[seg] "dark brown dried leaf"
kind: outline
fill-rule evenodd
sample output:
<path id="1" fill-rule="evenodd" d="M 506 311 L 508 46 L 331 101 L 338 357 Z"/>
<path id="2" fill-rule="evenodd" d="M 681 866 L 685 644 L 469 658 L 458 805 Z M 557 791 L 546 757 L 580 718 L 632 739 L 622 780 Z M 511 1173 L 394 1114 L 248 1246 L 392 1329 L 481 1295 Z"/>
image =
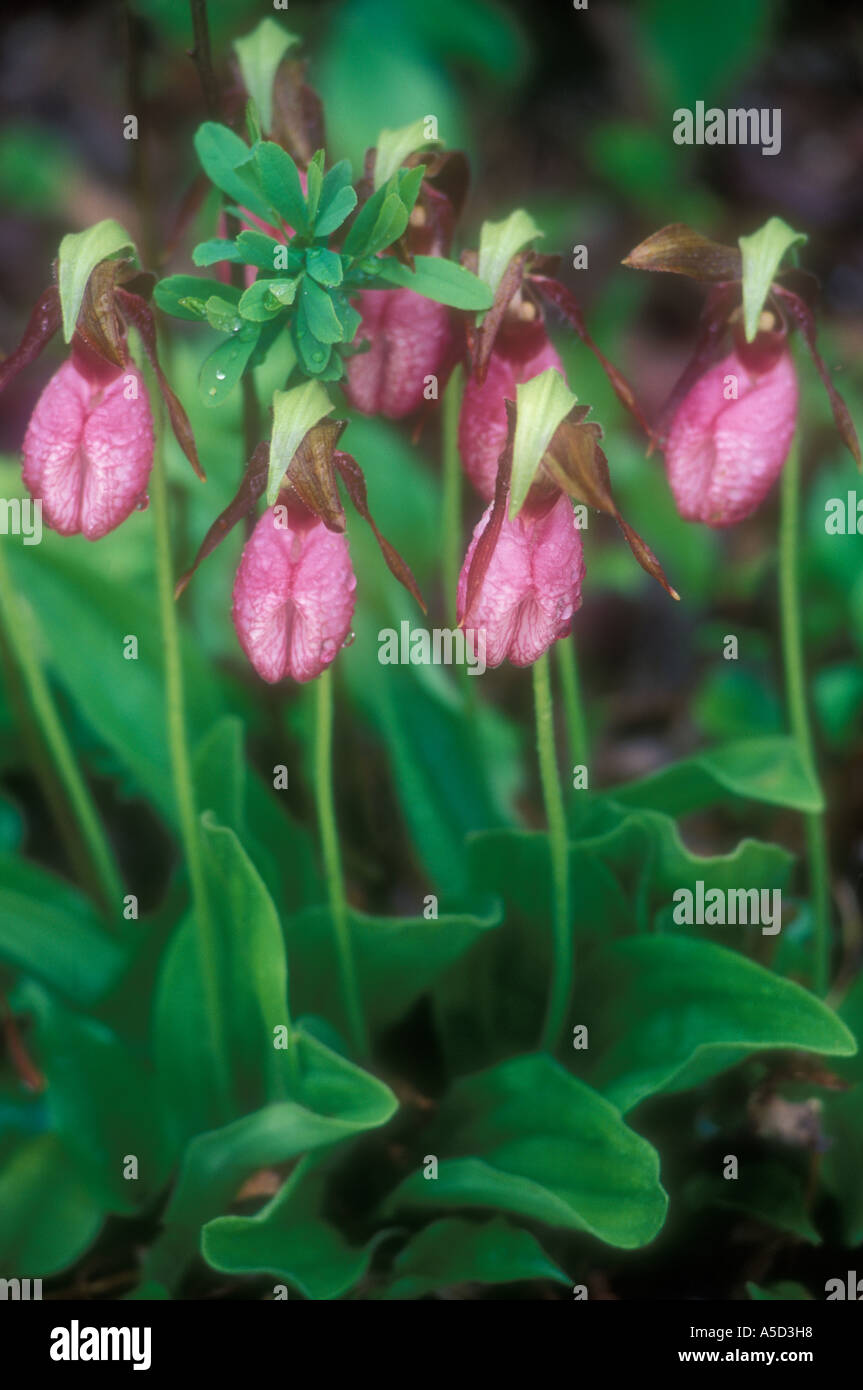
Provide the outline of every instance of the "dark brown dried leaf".
<path id="1" fill-rule="evenodd" d="M 206 482 L 206 475 L 200 463 L 191 425 L 184 408 L 168 383 L 159 363 L 154 313 L 143 298 L 119 287 L 115 293 L 118 304 L 125 320 L 137 329 L 167 408 L 172 428 L 178 443 L 200 479 Z"/>
<path id="2" fill-rule="evenodd" d="M 519 253 L 509 262 L 496 290 L 492 306 L 485 314 L 481 325 L 477 328 L 468 320 L 467 332 L 468 346 L 471 357 L 473 374 L 480 383 L 485 380 L 489 362 L 496 338 L 506 313 L 512 300 L 521 287 L 524 273 L 526 253 Z"/>
<path id="3" fill-rule="evenodd" d="M 17 347 L 0 362 L 0 391 L 22 370 L 36 359 L 59 328 L 61 323 L 61 313 L 59 296 L 56 286 L 50 286 L 40 297 L 31 314 L 23 335 Z"/>
<path id="4" fill-rule="evenodd" d="M 236 495 L 209 528 L 199 548 L 193 564 L 181 577 L 176 584 L 174 598 L 179 598 L 201 563 L 224 539 L 238 522 L 251 512 L 266 488 L 269 466 L 269 443 L 265 441 L 258 445 L 248 462 Z"/>
<path id="5" fill-rule="evenodd" d="M 495 486 L 495 493 L 489 520 L 476 546 L 467 577 L 465 609 L 460 626 L 468 625 L 472 608 L 481 592 L 489 565 L 498 541 L 508 506 L 511 481 L 516 420 L 516 407 L 513 402 L 505 401 L 508 428 L 506 442 L 499 458 Z"/>
<path id="6" fill-rule="evenodd" d="M 410 568 L 395 549 L 382 535 L 372 517 L 369 509 L 365 479 L 360 466 L 352 456 L 337 450 L 333 456 L 333 462 L 344 483 L 353 504 L 360 516 L 369 524 L 378 543 L 385 561 L 392 574 L 416 600 L 423 612 L 427 612 L 427 608 Z"/>
<path id="7" fill-rule="evenodd" d="M 574 418 L 575 412 L 557 428 L 544 459 L 544 466 L 558 486 L 571 497 L 615 518 L 634 556 L 643 569 L 660 583 L 673 599 L 679 599 L 679 594 L 671 587 L 655 555 L 635 530 L 625 521 L 613 497 L 607 459 L 599 443 L 603 431 L 596 423 Z"/>
<path id="8" fill-rule="evenodd" d="M 308 431 L 289 466 L 285 480 L 310 512 L 317 516 L 330 531 L 342 533 L 346 527 L 346 519 L 336 481 L 334 467 L 334 450 L 347 425 L 346 420 L 324 420 Z"/>
<path id="9" fill-rule="evenodd" d="M 571 291 L 559 281 L 545 275 L 530 274 L 529 281 L 545 299 L 561 311 L 580 338 L 601 364 L 618 398 L 624 406 L 637 420 L 651 440 L 652 432 L 632 389 L 625 377 L 603 354 L 588 332 L 580 306 Z"/>
<path id="10" fill-rule="evenodd" d="M 742 257 L 739 248 L 729 247 L 706 238 L 685 224 L 675 222 L 659 230 L 637 246 L 623 261 L 623 265 L 639 270 L 676 273 L 707 283 L 717 283 L 742 279 Z"/>
<path id="11" fill-rule="evenodd" d="M 800 296 L 774 283 L 774 293 L 788 311 L 802 335 L 829 397 L 838 433 L 854 459 L 859 469 L 863 469 L 863 464 L 858 436 L 846 404 L 833 383 L 829 372 L 817 349 L 815 319 L 811 309 Z"/>

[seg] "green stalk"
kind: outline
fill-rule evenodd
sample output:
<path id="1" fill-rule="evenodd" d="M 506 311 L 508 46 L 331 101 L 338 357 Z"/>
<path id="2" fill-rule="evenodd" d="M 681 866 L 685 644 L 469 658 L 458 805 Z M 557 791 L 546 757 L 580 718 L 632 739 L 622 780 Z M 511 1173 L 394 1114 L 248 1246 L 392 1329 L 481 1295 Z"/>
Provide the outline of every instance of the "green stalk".
<path id="1" fill-rule="evenodd" d="M 586 719 L 584 712 L 574 637 L 570 636 L 555 644 L 560 677 L 563 694 L 564 714 L 567 731 L 570 756 L 573 766 L 588 765 L 589 748 Z"/>
<path id="2" fill-rule="evenodd" d="M 332 748 L 333 702 L 331 669 L 327 668 L 315 681 L 315 793 L 325 872 L 327 880 L 330 906 L 335 933 L 343 998 L 355 1055 L 366 1058 L 369 1048 L 368 1037 L 357 980 L 348 919 L 332 787 Z"/>
<path id="3" fill-rule="evenodd" d="M 568 845 L 564 806 L 558 774 L 555 745 L 549 657 L 546 651 L 533 666 L 533 682 L 539 767 L 548 828 L 552 866 L 553 903 L 553 969 L 546 1015 L 540 1046 L 552 1052 L 559 1041 L 565 1023 L 573 986 L 573 957 L 570 930 Z"/>
<path id="4" fill-rule="evenodd" d="M 814 784 L 819 785 L 807 700 L 798 572 L 800 491 L 800 458 L 799 439 L 795 436 L 782 476 L 779 558 L 779 580 L 783 657 L 790 728 L 804 764 Z M 805 820 L 808 864 L 814 928 L 814 989 L 821 996 L 825 995 L 829 984 L 831 913 L 829 859 L 824 811 L 806 813 Z"/>
<path id="5" fill-rule="evenodd" d="M 19 674 L 24 698 L 29 706 L 34 727 L 46 753 L 44 763 L 46 778 L 57 782 L 78 832 L 78 840 L 88 860 L 90 881 L 108 917 L 113 920 L 122 908 L 124 889 L 109 842 L 106 836 L 93 800 L 75 759 L 74 753 L 64 730 L 45 675 L 36 653 L 36 644 L 20 602 L 13 590 L 12 579 L 0 544 L 0 633 L 12 667 Z M 55 803 L 54 787 L 47 785 L 49 800 Z"/>
<path id="6" fill-rule="evenodd" d="M 446 608 L 451 628 L 457 627 L 457 592 L 462 556 L 462 471 L 458 448 L 458 425 L 463 389 L 463 370 L 458 364 L 453 371 L 445 390 L 443 400 L 443 479 L 441 552 L 443 559 L 443 572 Z"/>
<path id="7" fill-rule="evenodd" d="M 208 891 L 200 823 L 197 812 L 185 716 L 184 686 L 179 633 L 174 596 L 174 580 L 168 512 L 168 491 L 163 448 L 163 411 L 158 411 L 155 459 L 150 482 L 165 679 L 166 721 L 174 790 L 179 819 L 181 838 L 189 876 L 202 972 L 216 1088 L 226 1107 L 231 1101 L 230 1071 L 224 1049 L 221 1025 L 222 989 L 218 964 L 216 933 Z"/>

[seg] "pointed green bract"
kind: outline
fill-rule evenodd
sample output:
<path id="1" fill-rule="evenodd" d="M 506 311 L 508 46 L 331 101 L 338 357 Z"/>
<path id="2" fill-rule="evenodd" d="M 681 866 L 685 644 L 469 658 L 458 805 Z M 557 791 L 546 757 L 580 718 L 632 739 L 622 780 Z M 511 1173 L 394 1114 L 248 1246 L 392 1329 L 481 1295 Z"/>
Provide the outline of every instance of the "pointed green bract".
<path id="1" fill-rule="evenodd" d="M 809 238 L 804 234 L 795 232 L 781 218 L 772 217 L 757 233 L 738 239 L 742 254 L 743 277 L 742 282 L 745 336 L 749 343 L 757 336 L 759 319 L 771 286 L 787 253 L 796 245 L 805 243 Z"/>
<path id="2" fill-rule="evenodd" d="M 87 284 L 93 271 L 102 261 L 116 258 L 129 251 L 137 259 L 134 243 L 123 227 L 115 219 L 105 219 L 82 232 L 66 234 L 61 241 L 58 256 L 58 284 L 62 314 L 64 340 L 69 343 L 74 332 Z"/>
<path id="3" fill-rule="evenodd" d="M 400 168 L 411 154 L 423 149 L 438 148 L 444 144 L 438 137 L 430 138 L 425 135 L 426 118 L 420 118 L 405 126 L 393 130 L 385 129 L 380 132 L 377 142 L 377 152 L 374 171 L 374 188 L 379 189 Z"/>
<path id="4" fill-rule="evenodd" d="M 272 125 L 273 99 L 273 84 L 276 72 L 286 52 L 301 42 L 298 36 L 288 32 L 273 17 L 266 17 L 250 33 L 233 41 L 246 90 L 257 108 L 263 130 L 268 134 Z"/>
<path id="5" fill-rule="evenodd" d="M 488 286 L 493 296 L 511 259 L 534 240 L 544 235 L 529 214 L 521 208 L 498 222 L 485 221 L 481 227 L 478 262 L 478 276 Z"/>
<path id="6" fill-rule="evenodd" d="M 517 413 L 513 456 L 509 513 L 510 521 L 517 516 L 534 481 L 547 448 L 558 426 L 577 403 L 577 398 L 572 394 L 559 372 L 552 367 L 516 387 L 516 403 Z"/>
<path id="7" fill-rule="evenodd" d="M 295 454 L 307 432 L 335 408 L 325 389 L 317 381 L 309 381 L 288 391 L 276 391 L 273 397 L 273 429 L 271 441 L 267 501 L 270 506 L 275 505 L 281 485 Z"/>

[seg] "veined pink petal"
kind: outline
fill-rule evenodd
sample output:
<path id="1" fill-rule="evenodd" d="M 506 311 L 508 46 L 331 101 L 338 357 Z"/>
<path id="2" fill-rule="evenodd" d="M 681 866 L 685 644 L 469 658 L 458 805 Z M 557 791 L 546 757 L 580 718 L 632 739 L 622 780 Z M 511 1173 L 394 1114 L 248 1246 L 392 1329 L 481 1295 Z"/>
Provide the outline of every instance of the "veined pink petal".
<path id="1" fill-rule="evenodd" d="M 369 350 L 350 357 L 347 362 L 346 394 L 352 406 L 365 414 L 380 414 L 394 419 L 403 418 L 418 409 L 423 402 L 427 376 L 440 376 L 446 365 L 452 342 L 451 320 L 447 308 L 407 289 L 362 291 L 354 304 L 363 319 L 354 341 L 371 343 Z"/>
<path id="2" fill-rule="evenodd" d="M 354 608 L 356 583 L 345 535 L 329 531 L 321 522 L 296 522 L 282 505 L 264 512 L 244 549 L 235 580 L 233 595 L 233 621 L 243 650 L 259 675 L 271 684 L 289 677 L 301 683 L 315 678 L 332 662 L 349 632 Z"/>
<path id="3" fill-rule="evenodd" d="M 584 566 L 581 537 L 570 500 L 562 494 L 548 512 L 537 518 L 523 511 L 512 521 L 505 519 L 480 591 L 469 614 L 465 615 L 468 573 L 473 555 L 490 517 L 491 507 L 486 510 L 476 528 L 460 575 L 458 593 L 458 617 L 464 628 L 485 634 L 485 660 L 488 667 L 498 667 L 506 657 L 517 667 L 532 664 L 552 643 L 570 632 L 572 616 L 580 605 Z"/>
<path id="4" fill-rule="evenodd" d="M 45 523 L 62 534 L 82 533 L 92 541 L 116 528 L 145 499 L 154 446 L 153 423 L 147 391 L 141 373 L 131 364 L 120 370 L 117 376 L 106 384 L 91 383 L 70 359 L 60 367 L 43 391 L 33 411 L 23 445 L 23 481 L 33 496 L 42 500 Z"/>
<path id="5" fill-rule="evenodd" d="M 669 480 L 679 512 L 685 519 L 701 521 L 715 528 L 732 525 L 750 515 L 760 504 L 776 480 L 787 457 L 796 422 L 798 394 L 796 374 L 790 353 L 786 349 L 766 372 L 754 373 L 735 351 L 706 372 L 691 389 L 674 415 L 665 452 Z M 725 398 L 736 390 L 737 398 Z"/>
<path id="6" fill-rule="evenodd" d="M 489 360 L 485 380 L 480 384 L 472 377 L 466 385 L 459 421 L 459 447 L 463 465 L 478 493 L 488 502 L 493 497 L 499 457 L 506 441 L 507 427 L 505 400 L 516 401 L 516 386 L 529 380 L 549 368 L 557 369 L 565 379 L 564 367 L 558 354 L 541 328 L 530 325 L 500 335 Z"/>

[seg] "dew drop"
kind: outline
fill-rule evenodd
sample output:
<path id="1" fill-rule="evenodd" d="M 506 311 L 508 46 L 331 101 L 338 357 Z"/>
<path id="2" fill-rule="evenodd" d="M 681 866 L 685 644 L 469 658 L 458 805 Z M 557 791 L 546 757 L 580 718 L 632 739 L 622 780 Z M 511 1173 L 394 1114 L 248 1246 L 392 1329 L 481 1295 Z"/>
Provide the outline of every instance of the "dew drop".
<path id="1" fill-rule="evenodd" d="M 356 639 L 356 634 L 352 629 L 347 635 L 342 644 L 343 647 L 350 647 Z"/>
<path id="2" fill-rule="evenodd" d="M 150 500 L 149 495 L 145 493 L 136 501 L 135 509 L 139 511 L 147 510 Z"/>
<path id="3" fill-rule="evenodd" d="M 226 376 L 225 372 L 221 370 L 217 370 L 216 375 L 216 380 L 221 381 L 225 380 Z M 211 394 L 215 394 L 215 391 L 211 391 Z"/>

